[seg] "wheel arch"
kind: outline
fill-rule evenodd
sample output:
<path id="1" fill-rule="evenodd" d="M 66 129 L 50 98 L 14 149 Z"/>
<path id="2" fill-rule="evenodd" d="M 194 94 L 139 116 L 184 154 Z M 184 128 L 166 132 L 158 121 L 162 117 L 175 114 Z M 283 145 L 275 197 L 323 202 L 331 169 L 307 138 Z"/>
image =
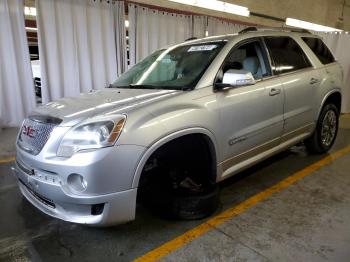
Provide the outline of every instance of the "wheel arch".
<path id="1" fill-rule="evenodd" d="M 152 144 L 146 151 L 142 156 L 137 166 L 133 179 L 132 188 L 137 188 L 145 165 L 154 152 L 156 152 L 159 148 L 176 139 L 189 135 L 202 135 L 207 139 L 210 151 L 211 156 L 214 164 L 215 164 L 215 170 L 216 172 L 215 177 L 216 180 L 218 175 L 217 164 L 217 160 L 219 159 L 218 150 L 218 146 L 215 137 L 212 132 L 204 128 L 198 127 L 196 128 L 190 128 L 176 131 L 161 138 Z"/>
<path id="2" fill-rule="evenodd" d="M 317 118 L 315 119 L 318 119 L 321 113 L 322 109 L 328 102 L 333 101 L 335 102 L 335 106 L 337 106 L 339 113 L 341 112 L 342 94 L 340 89 L 334 89 L 326 94 L 323 98 L 320 108 L 318 110 L 317 114 Z"/>

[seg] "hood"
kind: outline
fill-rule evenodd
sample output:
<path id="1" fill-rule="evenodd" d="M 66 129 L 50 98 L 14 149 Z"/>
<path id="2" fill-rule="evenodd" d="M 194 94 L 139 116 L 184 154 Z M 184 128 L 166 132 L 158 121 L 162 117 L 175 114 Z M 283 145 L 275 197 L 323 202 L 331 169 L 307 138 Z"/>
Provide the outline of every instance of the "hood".
<path id="1" fill-rule="evenodd" d="M 125 114 L 154 102 L 169 98 L 169 97 L 180 93 L 183 91 L 167 90 L 133 89 L 127 89 L 110 88 L 102 90 L 92 91 L 88 93 L 83 93 L 77 97 L 72 97 L 64 98 L 37 108 L 31 115 L 44 115 L 62 119 L 61 126 L 72 126 L 88 118 L 101 114 Z"/>

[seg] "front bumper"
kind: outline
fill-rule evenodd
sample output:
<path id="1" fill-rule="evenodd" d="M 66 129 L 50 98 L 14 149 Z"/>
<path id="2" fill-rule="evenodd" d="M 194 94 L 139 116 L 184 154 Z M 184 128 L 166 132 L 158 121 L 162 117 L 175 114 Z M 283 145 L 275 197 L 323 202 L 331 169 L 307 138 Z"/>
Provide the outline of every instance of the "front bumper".
<path id="1" fill-rule="evenodd" d="M 131 188 L 131 184 L 136 167 L 132 166 L 138 163 L 139 158 L 144 150 L 133 150 L 134 155 L 137 159 L 133 161 L 129 158 L 129 162 L 124 161 L 124 165 L 131 165 L 129 169 L 130 173 L 125 173 L 127 169 L 117 167 L 122 164 L 117 160 L 113 161 L 115 168 L 100 170 L 94 174 L 95 166 L 101 166 L 106 160 L 111 167 L 110 158 L 111 153 L 118 159 L 118 155 L 111 147 L 110 152 L 90 152 L 87 154 L 105 154 L 105 157 L 86 157 L 84 164 L 80 168 L 76 165 L 71 167 L 67 161 L 62 169 L 60 160 L 54 161 L 51 160 L 44 163 L 35 160 L 36 156 L 31 156 L 17 148 L 17 157 L 13 172 L 16 177 L 19 181 L 19 187 L 25 198 L 41 211 L 49 215 L 66 221 L 97 226 L 104 226 L 123 223 L 135 219 L 137 188 Z M 67 180 L 70 172 L 80 174 L 88 179 L 86 191 L 80 193 L 73 190 L 69 187 Z M 123 185 L 124 189 L 120 190 L 121 182 L 127 180 L 124 178 L 130 176 L 130 183 Z M 122 174 L 118 173 L 117 169 L 125 171 Z M 101 183 L 103 186 L 94 185 L 93 183 Z M 89 186 L 92 186 L 92 192 L 89 192 Z M 95 159 L 89 163 L 87 159 Z M 45 169 L 41 169 L 43 164 L 45 164 Z M 113 187 L 118 189 L 113 192 Z M 102 193 L 101 189 L 107 189 Z M 115 184 L 119 184 L 119 189 Z M 98 188 L 99 193 L 96 192 Z"/>

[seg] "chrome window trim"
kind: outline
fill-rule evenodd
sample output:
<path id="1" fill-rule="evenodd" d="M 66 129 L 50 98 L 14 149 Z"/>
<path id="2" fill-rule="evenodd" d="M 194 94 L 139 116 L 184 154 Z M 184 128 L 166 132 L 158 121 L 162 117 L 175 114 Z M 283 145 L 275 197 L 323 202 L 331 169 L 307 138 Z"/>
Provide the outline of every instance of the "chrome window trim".
<path id="1" fill-rule="evenodd" d="M 321 65 L 325 68 L 333 66 L 337 64 L 339 64 L 338 60 L 335 60 L 334 62 L 327 64 L 323 64 Z"/>
<path id="2" fill-rule="evenodd" d="M 316 68 L 303 68 L 305 69 L 301 69 L 294 71 L 278 75 L 276 75 L 264 78 L 260 80 L 261 82 L 270 80 L 277 79 L 283 77 L 292 75 L 296 74 L 305 73 L 310 71 L 310 72 L 315 70 L 319 70 Z M 256 81 L 257 83 L 259 82 L 257 81 Z M 284 82 L 280 83 L 283 84 L 283 83 Z"/>
<path id="3" fill-rule="evenodd" d="M 312 67 L 307 67 L 309 68 L 305 68 L 289 72 L 278 75 L 275 76 L 279 77 L 288 76 L 290 75 L 302 73 L 308 72 L 311 71 L 309 72 L 314 71 L 319 69 Z"/>

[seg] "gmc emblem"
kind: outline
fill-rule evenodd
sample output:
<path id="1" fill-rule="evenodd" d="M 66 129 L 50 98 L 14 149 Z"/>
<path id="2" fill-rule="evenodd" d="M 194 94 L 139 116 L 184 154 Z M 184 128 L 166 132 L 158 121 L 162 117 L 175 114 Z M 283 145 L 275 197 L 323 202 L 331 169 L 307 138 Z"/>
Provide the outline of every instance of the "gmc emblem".
<path id="1" fill-rule="evenodd" d="M 26 126 L 24 125 L 22 130 L 22 134 L 23 134 L 31 138 L 34 138 L 35 134 L 35 129 L 34 129 L 30 126 Z"/>

